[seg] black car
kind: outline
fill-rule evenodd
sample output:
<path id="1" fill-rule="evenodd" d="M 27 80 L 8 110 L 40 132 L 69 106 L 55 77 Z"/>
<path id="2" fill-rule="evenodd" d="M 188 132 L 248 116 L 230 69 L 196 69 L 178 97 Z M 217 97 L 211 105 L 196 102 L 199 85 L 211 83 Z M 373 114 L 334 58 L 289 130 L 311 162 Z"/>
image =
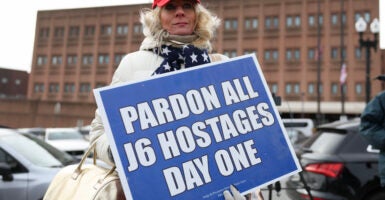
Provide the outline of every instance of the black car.
<path id="1" fill-rule="evenodd" d="M 364 138 L 358 133 L 360 121 L 358 118 L 351 120 L 334 122 L 317 127 L 317 131 L 315 135 L 306 141 L 299 149 L 297 153 L 303 169 L 302 173 L 289 177 L 286 183 L 288 196 L 292 199 L 299 200 L 305 199 L 324 200 L 385 200 L 385 189 L 380 187 L 380 181 L 378 173 L 378 150 L 372 148 Z"/>

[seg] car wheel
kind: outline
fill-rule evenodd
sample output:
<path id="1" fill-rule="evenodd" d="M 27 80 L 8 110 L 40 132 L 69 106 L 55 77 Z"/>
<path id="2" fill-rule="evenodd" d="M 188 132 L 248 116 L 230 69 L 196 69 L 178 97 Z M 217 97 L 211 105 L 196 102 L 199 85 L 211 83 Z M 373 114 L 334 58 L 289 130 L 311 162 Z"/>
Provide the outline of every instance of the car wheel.
<path id="1" fill-rule="evenodd" d="M 382 192 L 377 193 L 370 196 L 365 200 L 384 200 L 385 198 L 385 192 L 382 191 Z"/>

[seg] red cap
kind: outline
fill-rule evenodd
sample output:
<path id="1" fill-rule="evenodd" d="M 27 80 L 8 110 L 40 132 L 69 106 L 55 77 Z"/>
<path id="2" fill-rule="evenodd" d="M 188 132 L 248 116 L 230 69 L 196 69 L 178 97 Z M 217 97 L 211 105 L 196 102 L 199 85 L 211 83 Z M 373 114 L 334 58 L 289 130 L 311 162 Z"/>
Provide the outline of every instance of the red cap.
<path id="1" fill-rule="evenodd" d="M 165 5 L 169 2 L 171 1 L 169 0 L 154 0 L 152 6 L 153 9 L 158 6 L 161 7 Z M 195 0 L 196 3 L 200 3 L 200 0 Z"/>

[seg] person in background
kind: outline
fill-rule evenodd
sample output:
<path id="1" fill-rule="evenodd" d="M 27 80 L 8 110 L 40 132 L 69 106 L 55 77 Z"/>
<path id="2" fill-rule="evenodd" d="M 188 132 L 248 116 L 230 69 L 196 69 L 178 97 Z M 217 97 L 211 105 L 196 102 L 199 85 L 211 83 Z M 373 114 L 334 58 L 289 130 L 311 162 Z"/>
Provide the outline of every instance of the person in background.
<path id="1" fill-rule="evenodd" d="M 361 119 L 360 125 L 359 132 L 373 147 L 380 150 L 378 161 L 379 161 L 378 165 L 378 169 L 379 173 L 381 186 L 385 188 L 385 91 L 382 91 L 375 96 L 365 107 L 360 117 Z M 378 80 L 383 81 L 385 80 L 385 75 L 381 75 L 375 78 Z"/>
<path id="2" fill-rule="evenodd" d="M 128 54 L 124 57 L 113 75 L 111 85 L 119 84 L 123 82 L 139 80 L 160 74 L 166 73 L 217 61 L 225 60 L 229 58 L 221 54 L 211 54 L 212 48 L 210 41 L 213 37 L 217 28 L 220 24 L 220 19 L 200 4 L 200 0 L 153 0 L 152 9 L 143 9 L 140 13 L 140 18 L 143 28 L 143 32 L 145 37 L 141 44 L 139 50 Z M 113 158 L 98 108 L 95 113 L 95 117 L 91 123 L 90 138 L 91 143 L 97 140 L 96 145 L 96 153 L 98 158 L 110 165 L 114 164 Z M 242 199 L 234 198 L 238 200 Z"/>

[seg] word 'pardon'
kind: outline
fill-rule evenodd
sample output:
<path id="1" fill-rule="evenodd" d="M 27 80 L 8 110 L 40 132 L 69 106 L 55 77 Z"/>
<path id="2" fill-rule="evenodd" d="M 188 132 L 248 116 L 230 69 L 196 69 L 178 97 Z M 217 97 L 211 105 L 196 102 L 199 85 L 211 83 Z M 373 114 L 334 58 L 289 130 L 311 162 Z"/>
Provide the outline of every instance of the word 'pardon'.
<path id="1" fill-rule="evenodd" d="M 260 97 L 258 92 L 254 90 L 248 76 L 230 81 L 220 83 L 224 101 L 221 103 L 214 85 L 202 87 L 197 90 L 189 90 L 184 95 L 180 94 L 171 95 L 166 98 L 160 98 L 147 102 L 140 103 L 134 106 L 121 107 L 120 112 L 127 135 L 136 133 L 135 127 L 140 127 L 142 131 L 151 128 L 199 114 L 221 108 L 223 103 L 227 106 Z M 265 102 L 261 102 L 250 106 L 196 122 L 189 126 L 183 126 L 157 134 L 158 143 L 161 148 L 164 159 L 168 160 L 179 156 L 183 153 L 190 153 L 199 148 L 209 147 L 214 142 L 219 143 L 254 131 L 274 124 L 274 118 L 269 109 L 269 104 Z M 171 196 L 175 196 L 184 192 L 211 182 L 209 166 L 209 156 L 205 155 L 182 163 L 180 167 L 174 166 L 162 170 Z M 214 155 L 214 159 L 219 172 L 224 176 L 228 176 L 234 173 L 258 164 L 262 162 L 257 155 L 257 150 L 254 146 L 254 141 L 250 139 L 224 149 L 217 150 Z M 132 143 L 126 143 L 124 146 L 129 164 L 127 168 L 129 172 L 135 171 L 141 166 L 148 167 L 156 163 L 157 158 L 156 153 L 152 146 L 152 142 L 149 138 L 143 137 Z"/>

